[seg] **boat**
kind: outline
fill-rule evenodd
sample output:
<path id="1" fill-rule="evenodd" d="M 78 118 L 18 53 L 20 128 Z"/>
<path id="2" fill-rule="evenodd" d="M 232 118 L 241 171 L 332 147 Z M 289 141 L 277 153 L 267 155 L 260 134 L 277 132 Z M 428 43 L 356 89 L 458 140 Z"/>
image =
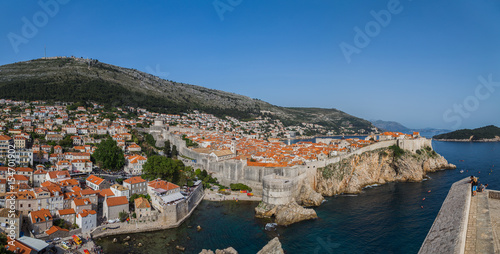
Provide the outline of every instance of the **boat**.
<path id="1" fill-rule="evenodd" d="M 460 173 L 464 173 L 464 170 L 460 170 Z"/>

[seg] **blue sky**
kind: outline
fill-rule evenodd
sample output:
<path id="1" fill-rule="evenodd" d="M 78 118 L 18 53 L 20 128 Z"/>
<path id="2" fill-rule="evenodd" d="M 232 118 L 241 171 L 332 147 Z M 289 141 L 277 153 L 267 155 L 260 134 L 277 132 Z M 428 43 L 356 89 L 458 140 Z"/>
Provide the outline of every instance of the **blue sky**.
<path id="1" fill-rule="evenodd" d="M 0 1 L 0 65 L 42 57 L 45 44 L 48 56 L 82 56 L 159 75 L 167 79 L 241 94 L 282 106 L 316 107 L 335 108 L 365 119 L 393 120 L 414 128 L 431 127 L 452 129 L 477 127 L 490 124 L 500 125 L 500 60 L 500 2 L 491 0 L 465 1 L 450 0 L 320 1 L 260 1 L 240 0 L 192 1 L 111 1 L 41 0 L 42 6 L 35 1 Z M 350 45 L 358 53 L 352 53 L 347 60 L 340 45 Z M 27 31 L 25 19 L 38 30 Z M 479 82 L 479 76 L 487 80 L 486 85 Z M 364 34 L 356 37 L 356 27 Z M 364 35 L 369 41 L 361 41 Z"/>

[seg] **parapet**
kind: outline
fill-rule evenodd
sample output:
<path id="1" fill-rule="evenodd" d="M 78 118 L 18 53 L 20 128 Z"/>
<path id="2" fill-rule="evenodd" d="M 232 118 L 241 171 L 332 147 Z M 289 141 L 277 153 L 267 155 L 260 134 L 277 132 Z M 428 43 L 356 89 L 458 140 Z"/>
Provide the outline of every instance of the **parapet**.
<path id="1" fill-rule="evenodd" d="M 453 184 L 435 220 L 422 245 L 419 251 L 419 254 L 442 253 L 464 253 L 466 240 L 467 226 L 469 214 L 469 210 L 471 201 L 471 185 L 468 177 Z"/>

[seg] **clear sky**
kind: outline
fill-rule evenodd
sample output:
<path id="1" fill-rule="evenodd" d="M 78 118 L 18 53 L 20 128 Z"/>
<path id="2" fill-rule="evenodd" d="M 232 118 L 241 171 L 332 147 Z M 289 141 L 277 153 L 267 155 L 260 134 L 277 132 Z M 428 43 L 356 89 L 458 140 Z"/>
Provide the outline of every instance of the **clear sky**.
<path id="1" fill-rule="evenodd" d="M 47 46 L 47 56 L 79 56 L 155 74 L 167 79 L 236 93 L 264 100 L 276 105 L 289 106 L 335 108 L 365 119 L 393 120 L 414 128 L 432 127 L 453 129 L 478 127 L 490 124 L 500 125 L 500 1 L 488 0 L 469 1 L 453 0 L 385 0 L 333 1 L 217 0 L 213 1 L 183 0 L 142 1 L 50 0 L 32 1 L 6 0 L 0 2 L 0 65 L 42 57 Z"/>

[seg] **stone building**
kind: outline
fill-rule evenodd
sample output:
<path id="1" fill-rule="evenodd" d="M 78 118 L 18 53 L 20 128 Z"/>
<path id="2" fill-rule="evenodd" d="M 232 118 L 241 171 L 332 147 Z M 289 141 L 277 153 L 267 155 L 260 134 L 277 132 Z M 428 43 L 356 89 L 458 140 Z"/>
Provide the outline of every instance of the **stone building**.
<path id="1" fill-rule="evenodd" d="M 36 234 L 44 232 L 49 229 L 53 226 L 53 218 L 49 210 L 45 209 L 41 209 L 41 210 L 29 212 L 28 216 L 31 223 L 31 229 L 34 234 Z"/>
<path id="2" fill-rule="evenodd" d="M 8 208 L 4 208 L 0 209 L 0 232 L 3 232 L 8 235 L 11 234 L 12 229 L 14 233 L 16 238 L 19 238 L 20 230 L 22 226 L 22 221 L 21 214 L 18 210 L 12 213 L 10 209 Z"/>
<path id="3" fill-rule="evenodd" d="M 129 204 L 127 198 L 123 196 L 119 196 L 121 197 L 112 197 L 108 198 L 104 201 L 103 208 L 103 216 L 108 220 L 115 219 L 119 218 L 119 213 L 122 212 L 129 213 Z"/>

